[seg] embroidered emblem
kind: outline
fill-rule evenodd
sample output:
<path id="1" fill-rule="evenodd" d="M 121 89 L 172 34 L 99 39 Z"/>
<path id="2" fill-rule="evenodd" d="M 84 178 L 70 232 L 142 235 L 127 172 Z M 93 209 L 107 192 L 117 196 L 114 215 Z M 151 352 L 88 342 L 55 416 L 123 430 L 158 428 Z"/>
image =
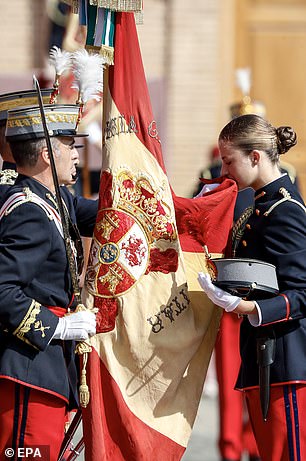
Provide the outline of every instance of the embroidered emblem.
<path id="1" fill-rule="evenodd" d="M 287 189 L 283 187 L 282 186 L 279 190 L 279 192 L 284 198 L 289 199 L 291 198 L 291 195 Z"/>
<path id="2" fill-rule="evenodd" d="M 116 192 L 113 206 L 121 209 L 135 217 L 135 218 L 145 230 L 150 242 L 156 239 L 163 238 L 169 240 L 177 240 L 177 234 L 170 206 L 162 199 L 165 195 L 166 184 L 156 190 L 151 183 L 150 178 L 144 175 L 135 176 L 127 170 L 121 170 L 117 173 L 116 180 Z"/>
<path id="3" fill-rule="evenodd" d="M 22 321 L 15 331 L 12 333 L 15 335 L 21 340 L 27 343 L 28 344 L 32 345 L 31 342 L 24 336 L 31 330 L 33 323 L 34 325 L 37 320 L 37 316 L 40 314 L 41 310 L 41 304 L 40 304 L 34 300 L 33 300 L 27 312 Z"/>
<path id="4" fill-rule="evenodd" d="M 140 266 L 146 255 L 146 249 L 141 238 L 137 238 L 135 235 L 131 235 L 128 239 L 127 243 L 124 242 L 122 245 L 122 249 L 125 255 L 125 257 L 129 262 L 131 266 Z"/>
<path id="5" fill-rule="evenodd" d="M 97 225 L 99 231 L 101 231 L 103 236 L 106 240 L 110 238 L 111 233 L 114 229 L 119 227 L 119 222 L 118 218 L 115 213 L 116 212 L 112 213 L 110 212 L 109 214 L 103 217 L 101 221 Z"/>
<path id="6" fill-rule="evenodd" d="M 143 275 L 153 267 L 158 267 L 164 261 L 163 256 L 167 258 L 162 269 L 167 272 L 171 270 L 176 270 L 178 254 L 174 247 L 166 251 L 165 246 L 178 245 L 174 216 L 170 206 L 162 199 L 165 195 L 165 190 L 161 188 L 154 188 L 148 176 L 140 174 L 136 176 L 126 169 L 120 168 L 113 180 L 112 190 L 114 198 L 111 208 L 104 208 L 98 213 L 88 265 L 85 284 L 89 292 L 98 298 L 111 298 L 120 296 L 130 290 L 139 280 Z"/>
<path id="7" fill-rule="evenodd" d="M 18 175 L 18 173 L 14 170 L 9 169 L 5 169 L 0 171 L 0 185 L 14 185 L 16 179 Z"/>
<path id="8" fill-rule="evenodd" d="M 120 253 L 119 247 L 116 244 L 112 243 L 107 243 L 101 247 L 100 252 L 100 259 L 101 263 L 107 264 L 111 264 L 115 262 L 118 258 Z"/>
<path id="9" fill-rule="evenodd" d="M 50 329 L 50 326 L 48 326 L 44 327 L 41 320 L 34 322 L 34 331 L 40 331 L 42 335 L 42 339 L 43 338 L 47 335 L 45 335 L 45 331 L 46 329 Z"/>
<path id="10" fill-rule="evenodd" d="M 236 251 L 240 241 L 243 235 L 245 227 L 249 218 L 252 214 L 254 210 L 254 206 L 249 206 L 251 207 L 247 207 L 238 219 L 235 224 L 233 228 L 232 235 L 232 256 L 235 257 Z"/>
<path id="11" fill-rule="evenodd" d="M 149 248 L 148 239 L 144 230 L 137 222 L 134 217 L 120 210 L 108 209 L 99 211 L 97 221 L 101 224 L 96 226 L 95 232 L 88 264 L 86 279 L 88 290 L 94 294 L 104 297 L 110 297 L 124 293 L 132 287 L 145 272 L 147 268 L 149 257 Z M 117 224 L 114 226 L 109 226 L 110 220 Z"/>
<path id="12" fill-rule="evenodd" d="M 155 139 L 160 143 L 161 142 L 159 137 L 157 128 L 155 119 L 149 124 L 148 131 L 149 136 Z"/>

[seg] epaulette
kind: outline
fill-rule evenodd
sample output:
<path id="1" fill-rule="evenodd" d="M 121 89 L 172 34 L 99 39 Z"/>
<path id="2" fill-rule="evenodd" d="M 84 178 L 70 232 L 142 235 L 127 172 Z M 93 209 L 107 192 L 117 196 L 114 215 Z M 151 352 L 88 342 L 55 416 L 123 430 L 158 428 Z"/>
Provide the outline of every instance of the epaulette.
<path id="1" fill-rule="evenodd" d="M 16 179 L 18 175 L 18 173 L 14 170 L 10 169 L 0 170 L 0 185 L 14 185 Z"/>
<path id="2" fill-rule="evenodd" d="M 276 207 L 285 202 L 289 202 L 288 201 L 296 204 L 301 207 L 304 211 L 306 214 L 306 207 L 301 203 L 297 200 L 292 198 L 291 195 L 288 190 L 283 187 L 282 186 L 279 190 L 279 192 L 283 197 L 272 205 L 264 214 L 264 216 L 268 216 Z"/>
<path id="3" fill-rule="evenodd" d="M 28 203 L 33 203 L 39 206 L 47 215 L 49 220 L 55 222 L 56 226 L 62 237 L 63 237 L 63 231 L 60 217 L 59 213 L 55 209 L 36 194 L 31 191 L 28 187 L 25 187 L 22 192 L 18 192 L 13 194 L 5 201 L 0 210 L 0 220 L 5 216 L 9 215 L 15 209 L 23 204 Z"/>

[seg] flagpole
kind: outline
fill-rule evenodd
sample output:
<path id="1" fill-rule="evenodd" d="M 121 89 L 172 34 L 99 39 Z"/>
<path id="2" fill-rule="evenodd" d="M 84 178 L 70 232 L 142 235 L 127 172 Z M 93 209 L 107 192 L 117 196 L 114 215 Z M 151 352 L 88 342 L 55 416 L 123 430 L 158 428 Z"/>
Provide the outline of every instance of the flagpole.
<path id="1" fill-rule="evenodd" d="M 104 70 L 102 71 L 104 72 L 103 77 L 103 89 L 102 110 L 102 159 L 102 163 L 103 161 L 103 154 L 105 143 L 105 137 L 106 117 L 106 108 L 107 98 L 109 79 L 109 66 L 105 66 Z"/>

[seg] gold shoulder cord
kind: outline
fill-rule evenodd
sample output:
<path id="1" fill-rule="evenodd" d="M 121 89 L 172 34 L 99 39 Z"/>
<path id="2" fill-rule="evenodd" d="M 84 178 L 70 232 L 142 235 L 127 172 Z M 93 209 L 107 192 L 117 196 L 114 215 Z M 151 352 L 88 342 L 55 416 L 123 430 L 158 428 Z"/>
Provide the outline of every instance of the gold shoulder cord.
<path id="1" fill-rule="evenodd" d="M 282 203 L 284 202 L 288 202 L 288 201 L 296 204 L 299 206 L 306 212 L 306 209 L 304 205 L 300 202 L 299 201 L 292 198 L 291 195 L 288 190 L 283 187 L 282 187 L 279 189 L 279 193 L 283 196 L 283 198 L 274 203 L 264 214 L 265 217 L 269 216 L 270 213 L 278 206 Z"/>

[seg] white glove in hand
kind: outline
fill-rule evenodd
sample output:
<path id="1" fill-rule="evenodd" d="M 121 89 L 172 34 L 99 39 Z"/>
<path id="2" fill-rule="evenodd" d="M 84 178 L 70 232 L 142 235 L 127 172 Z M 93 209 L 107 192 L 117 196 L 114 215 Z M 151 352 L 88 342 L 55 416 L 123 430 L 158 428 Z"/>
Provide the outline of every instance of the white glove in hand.
<path id="1" fill-rule="evenodd" d="M 199 283 L 203 290 L 207 295 L 210 300 L 216 305 L 222 308 L 227 312 L 231 312 L 236 308 L 241 300 L 241 298 L 230 294 L 227 292 L 216 286 L 212 283 L 210 275 L 207 273 L 205 274 L 201 272 L 198 275 L 198 279 Z"/>
<path id="2" fill-rule="evenodd" d="M 96 333 L 96 319 L 95 314 L 89 311 L 80 311 L 65 316 L 60 318 L 57 327 L 53 336 L 53 339 L 69 340 L 73 340 L 80 341 L 85 340 L 92 336 Z"/>

